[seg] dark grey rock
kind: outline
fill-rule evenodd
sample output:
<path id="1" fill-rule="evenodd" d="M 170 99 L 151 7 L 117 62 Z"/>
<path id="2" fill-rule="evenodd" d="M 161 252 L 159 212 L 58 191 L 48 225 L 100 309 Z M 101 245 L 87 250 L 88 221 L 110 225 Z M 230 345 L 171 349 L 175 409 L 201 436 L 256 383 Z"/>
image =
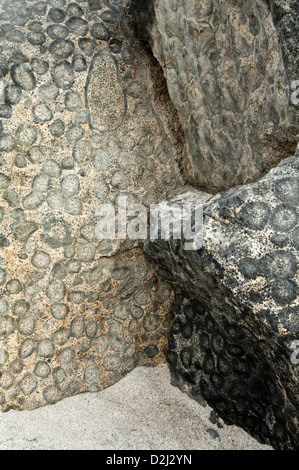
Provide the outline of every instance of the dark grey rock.
<path id="1" fill-rule="evenodd" d="M 15 85 L 7 85 L 5 88 L 5 97 L 8 104 L 12 104 L 13 105 L 18 104 L 22 97 L 22 90 L 19 86 Z M 1 76 L 1 71 L 0 74 Z"/>
<path id="2" fill-rule="evenodd" d="M 123 280 L 127 278 L 130 272 L 129 268 L 127 267 L 120 267 L 114 269 L 111 274 L 112 278 L 116 279 L 117 280 Z"/>
<path id="3" fill-rule="evenodd" d="M 65 278 L 67 274 L 67 271 L 63 264 L 59 263 L 55 263 L 53 267 L 52 272 L 51 272 L 53 276 L 54 277 L 61 280 Z"/>
<path id="4" fill-rule="evenodd" d="M 249 203 L 245 205 L 242 209 L 241 213 L 241 217 L 244 224 L 248 227 L 254 230 L 261 230 L 265 227 L 268 222 L 271 213 L 269 207 L 265 203 L 261 202 L 257 202 L 253 203 Z"/>
<path id="5" fill-rule="evenodd" d="M 33 21 L 28 24 L 28 29 L 33 32 L 42 32 L 43 28 L 43 26 L 41 22 L 39 21 Z"/>
<path id="6" fill-rule="evenodd" d="M 2 78 L 7 75 L 8 71 L 9 73 L 9 68 L 7 63 L 5 61 L 1 61 L 0 64 L 0 78 Z"/>
<path id="7" fill-rule="evenodd" d="M 44 378 L 48 377 L 51 371 L 51 367 L 49 365 L 46 361 L 39 361 L 36 365 L 34 371 L 34 373 L 37 377 Z"/>
<path id="8" fill-rule="evenodd" d="M 20 31 L 18 30 L 14 30 L 6 35 L 6 40 L 13 43 L 23 43 L 25 39 L 25 38 L 24 34 Z"/>
<path id="9" fill-rule="evenodd" d="M 32 59 L 30 64 L 33 71 L 35 73 L 38 75 L 42 75 L 46 74 L 49 68 L 49 64 L 47 61 L 34 58 L 35 59 Z"/>
<path id="10" fill-rule="evenodd" d="M 71 157 L 67 157 L 65 158 L 64 158 L 61 165 L 62 167 L 62 169 L 69 170 L 69 169 L 73 169 L 75 164 L 74 159 Z"/>
<path id="11" fill-rule="evenodd" d="M 82 102 L 80 97 L 78 93 L 74 91 L 70 91 L 65 94 L 65 105 L 67 110 L 73 112 L 77 111 L 78 109 L 82 107 Z"/>
<path id="12" fill-rule="evenodd" d="M 106 351 L 108 346 L 108 341 L 107 337 L 103 335 L 100 335 L 98 336 L 92 340 L 91 345 L 92 349 L 95 353 L 100 354 Z"/>
<path id="13" fill-rule="evenodd" d="M 76 260 L 72 260 L 68 262 L 67 261 L 66 268 L 69 273 L 79 273 L 81 269 L 81 265 L 80 261 Z"/>
<path id="14" fill-rule="evenodd" d="M 21 242 L 26 242 L 34 232 L 38 229 L 38 225 L 35 222 L 22 220 L 13 224 L 11 227 L 13 233 L 16 239 Z"/>
<path id="15" fill-rule="evenodd" d="M 72 16 L 65 24 L 65 25 L 70 33 L 72 33 L 78 36 L 83 37 L 87 34 L 89 30 L 89 26 L 87 21 L 78 16 Z"/>
<path id="16" fill-rule="evenodd" d="M 49 128 L 52 135 L 57 138 L 62 136 L 64 134 L 65 130 L 65 126 L 64 122 L 60 119 L 56 119 L 51 125 L 50 128 Z"/>
<path id="17" fill-rule="evenodd" d="M 161 267 L 161 273 L 176 289 L 175 317 L 169 338 L 169 349 L 166 355 L 172 374 L 173 383 L 192 394 L 198 401 L 206 400 L 226 423 L 237 423 L 255 437 L 277 449 L 297 449 L 298 431 L 294 422 L 293 405 L 296 394 L 298 370 L 292 362 L 290 348 L 292 341 L 297 338 L 299 330 L 297 301 L 298 297 L 298 249 L 292 244 L 291 235 L 298 235 L 297 203 L 295 191 L 298 170 L 292 157 L 254 184 L 232 190 L 204 204 L 204 229 L 203 246 L 190 251 L 184 248 L 184 240 L 151 240 L 145 242 L 144 249 L 146 254 Z M 196 195 L 187 191 L 184 197 L 170 196 L 171 203 L 190 203 Z M 143 319 L 145 329 L 151 329 L 152 314 L 147 314 Z M 198 205 L 204 201 L 203 193 L 197 192 Z M 283 244 L 283 249 L 273 249 L 273 244 Z"/>
<path id="18" fill-rule="evenodd" d="M 133 305 L 131 308 L 131 313 L 132 317 L 139 319 L 140 318 L 143 316 L 144 312 L 141 307 L 136 306 L 138 305 Z"/>
<path id="19" fill-rule="evenodd" d="M 84 130 L 81 126 L 77 125 L 73 125 L 67 130 L 66 135 L 66 137 L 68 141 L 72 142 L 76 142 L 83 138 L 84 134 Z"/>
<path id="20" fill-rule="evenodd" d="M 14 83 L 22 89 L 29 91 L 34 89 L 36 85 L 36 80 L 34 75 L 31 69 L 28 65 L 23 63 L 18 65 L 13 65 L 10 70 L 11 77 Z"/>
<path id="21" fill-rule="evenodd" d="M 102 12 L 100 16 L 102 20 L 108 23 L 113 24 L 117 22 L 119 18 L 118 14 L 112 11 L 107 10 L 107 11 Z"/>
<path id="22" fill-rule="evenodd" d="M 13 305 L 12 310 L 14 314 L 20 317 L 25 315 L 29 310 L 30 306 L 29 302 L 23 299 L 19 299 L 21 300 L 17 300 Z"/>
<path id="23" fill-rule="evenodd" d="M 99 367 L 95 364 L 89 364 L 91 365 L 87 366 L 84 372 L 84 380 L 87 384 L 92 385 L 96 384 L 99 381 L 100 377 Z"/>
<path id="24" fill-rule="evenodd" d="M 207 428 L 207 433 L 209 434 L 212 439 L 216 439 L 218 438 L 219 440 L 219 433 L 215 430 L 211 428 L 209 428 L 208 430 Z"/>
<path id="25" fill-rule="evenodd" d="M 90 29 L 92 37 L 95 39 L 100 40 L 109 41 L 110 37 L 110 32 L 108 28 L 102 23 L 98 23 L 100 22 L 93 24 Z"/>
<path id="26" fill-rule="evenodd" d="M 137 333 L 140 329 L 140 323 L 136 320 L 134 319 L 130 322 L 129 327 L 129 332 L 132 333 Z"/>
<path id="27" fill-rule="evenodd" d="M 33 331 L 34 333 L 35 325 L 35 319 L 32 317 L 27 317 L 20 319 L 18 323 L 18 330 L 22 335 L 27 336 L 32 335 Z"/>
<path id="28" fill-rule="evenodd" d="M 109 355 L 105 357 L 103 365 L 105 370 L 110 371 L 116 371 L 120 368 L 122 363 L 120 357 L 117 355 Z"/>
<path id="29" fill-rule="evenodd" d="M 111 339 L 111 346 L 112 350 L 119 353 L 123 353 L 125 351 L 126 347 L 126 343 L 122 338 L 118 337 L 114 337 L 112 338 Z"/>
<path id="30" fill-rule="evenodd" d="M 88 56 L 92 56 L 94 52 L 96 44 L 94 40 L 89 38 L 80 38 L 78 44 L 79 44 L 79 48 L 83 51 L 82 52 Z"/>
<path id="31" fill-rule="evenodd" d="M 88 263 L 89 262 L 93 261 L 93 260 L 95 257 L 96 252 L 96 248 L 94 244 L 90 243 L 86 243 L 79 246 L 77 250 L 77 257 L 79 261 Z"/>
<path id="32" fill-rule="evenodd" d="M 289 177 L 283 178 L 277 181 L 274 185 L 274 189 L 275 193 L 280 200 L 285 204 L 292 206 L 299 206 L 299 177 L 298 176 L 294 177 Z"/>
<path id="33" fill-rule="evenodd" d="M 297 288 L 296 283 L 293 282 L 288 280 L 278 280 L 280 281 L 274 283 L 272 287 L 271 292 L 273 298 L 276 302 L 278 305 L 283 306 L 291 304 L 297 297 Z"/>
<path id="34" fill-rule="evenodd" d="M 124 48 L 123 48 L 121 52 L 121 56 L 124 62 L 128 65 L 133 65 L 136 60 L 136 55 L 134 51 L 133 50 L 126 47 Z"/>
<path id="35" fill-rule="evenodd" d="M 51 44 L 49 48 L 50 53 L 57 59 L 65 59 L 72 55 L 75 47 L 72 41 L 63 39 L 55 39 Z"/>
<path id="36" fill-rule="evenodd" d="M 4 191 L 3 196 L 4 200 L 7 202 L 10 207 L 18 207 L 20 200 L 19 202 L 19 197 L 17 193 L 14 189 L 6 189 L 8 190 Z"/>
<path id="37" fill-rule="evenodd" d="M 75 356 L 75 352 L 73 348 L 74 347 L 67 347 L 61 352 L 60 357 L 62 364 L 69 364 L 73 361 Z"/>
<path id="38" fill-rule="evenodd" d="M 110 189 L 106 182 L 104 180 L 100 180 L 95 186 L 94 191 L 95 189 L 95 194 L 98 199 L 102 199 L 104 200 L 109 195 Z"/>
<path id="39" fill-rule="evenodd" d="M 282 205 L 276 208 L 272 215 L 271 219 L 271 223 L 274 229 L 275 230 L 279 232 L 287 232 L 289 231 L 297 225 L 297 214 L 295 210 L 291 208 L 286 207 Z"/>
<path id="40" fill-rule="evenodd" d="M 146 355 L 150 358 L 152 358 L 156 356 L 156 355 L 160 353 L 159 352 L 158 348 L 154 345 L 150 344 L 152 345 L 147 346 L 144 351 L 145 351 Z"/>
<path id="41" fill-rule="evenodd" d="M 66 291 L 64 283 L 60 280 L 55 280 L 50 284 L 48 285 L 46 290 L 46 294 L 53 303 L 56 303 L 61 301 L 64 297 L 66 293 Z"/>
<path id="42" fill-rule="evenodd" d="M 27 35 L 27 39 L 31 44 L 36 45 L 41 45 L 45 43 L 46 41 L 46 35 L 42 32 L 30 31 Z"/>
<path id="43" fill-rule="evenodd" d="M 40 100 L 43 102 L 47 102 L 51 103 L 55 101 L 59 94 L 59 90 L 57 86 L 53 84 L 48 84 L 50 85 L 43 85 L 39 88 L 38 92 Z"/>
<path id="44" fill-rule="evenodd" d="M 121 41 L 117 39 L 112 39 L 109 43 L 109 48 L 111 52 L 115 54 L 119 54 L 121 51 L 122 45 L 122 41 Z"/>
<path id="45" fill-rule="evenodd" d="M 29 62 L 29 61 L 28 57 L 23 54 L 20 50 L 14 50 L 12 54 L 9 59 L 9 62 L 10 64 L 19 65 L 23 63 Z"/>
<path id="46" fill-rule="evenodd" d="M 51 313 L 54 318 L 58 320 L 62 320 L 66 318 L 69 312 L 69 308 L 66 304 L 60 303 L 56 303 L 51 305 Z"/>
<path id="47" fill-rule="evenodd" d="M 115 318 L 119 319 L 124 320 L 128 317 L 129 313 L 129 305 L 126 303 L 121 303 L 117 305 L 114 310 L 114 314 Z"/>
<path id="48" fill-rule="evenodd" d="M 75 147 L 74 145 L 73 157 L 75 161 L 79 164 L 83 164 L 88 162 L 91 160 L 92 156 L 92 148 L 89 142 L 84 140 L 79 140 L 81 141 L 76 142 Z"/>
<path id="49" fill-rule="evenodd" d="M 65 60 L 59 63 L 53 68 L 51 72 L 53 80 L 56 86 L 64 90 L 71 88 L 74 82 L 74 73 L 70 63 Z"/>
<path id="50" fill-rule="evenodd" d="M 74 174 L 75 175 L 69 175 L 63 178 L 61 184 L 61 188 L 63 193 L 67 196 L 72 196 L 76 194 L 80 191 L 80 182 L 78 176 Z"/>
<path id="51" fill-rule="evenodd" d="M 47 253 L 41 250 L 38 251 L 37 250 L 31 260 L 31 263 L 38 269 L 45 269 L 49 266 L 51 259 L 50 255 Z"/>
<path id="52" fill-rule="evenodd" d="M 44 202 L 45 198 L 44 194 L 38 191 L 33 191 L 24 198 L 22 202 L 24 209 L 30 210 L 28 211 L 34 210 L 41 206 Z"/>
<path id="53" fill-rule="evenodd" d="M 10 178 L 6 175 L 2 173 L 0 173 L 0 189 L 6 189 L 10 184 Z"/>
<path id="54" fill-rule="evenodd" d="M 59 388 L 58 386 L 50 386 L 46 388 L 45 388 L 43 392 L 43 396 L 47 404 L 53 404 L 62 399 L 62 392 Z"/>
<path id="55" fill-rule="evenodd" d="M 0 268 L 0 285 L 1 285 L 5 282 L 7 274 L 7 272 L 2 268 Z"/>
<path id="56" fill-rule="evenodd" d="M 131 10 L 140 39 L 148 43 L 163 68 L 171 98 L 177 110 L 186 138 L 186 146 L 182 163 L 187 181 L 191 184 L 213 193 L 222 192 L 230 187 L 254 181 L 286 157 L 294 154 L 298 137 L 298 115 L 296 101 L 297 92 L 290 92 L 291 88 L 296 90 L 296 71 L 298 67 L 298 55 L 295 51 L 298 40 L 297 3 L 293 0 L 278 0 L 237 4 L 233 1 L 225 6 L 214 9 L 211 2 L 206 2 L 204 7 L 193 9 L 192 0 L 177 0 L 175 5 L 169 9 L 166 1 L 161 2 L 132 0 Z M 285 94 L 283 100 L 277 97 L 268 80 L 269 67 L 273 69 L 270 75 L 283 77 Z M 248 97 L 253 89 L 260 95 L 258 100 L 259 114 L 272 123 L 267 130 L 263 121 L 256 121 L 256 104 L 251 108 Z M 219 24 L 223 28 L 221 32 L 222 44 L 232 41 L 232 49 L 223 56 L 219 36 Z M 273 57 L 277 52 L 278 42 L 283 52 L 277 59 L 280 65 L 273 67 Z M 237 12 L 234 20 L 222 21 L 223 16 L 233 9 Z M 183 76 L 182 70 L 189 70 L 194 80 L 194 88 L 189 89 L 190 76 Z M 239 80 L 239 73 L 229 73 L 229 62 L 234 70 L 238 70 L 242 61 L 242 81 Z M 265 27 L 266 21 L 271 24 L 273 34 Z M 137 106 L 135 111 L 144 113 L 146 108 Z M 169 63 L 174 68 L 174 73 L 168 74 Z M 188 20 L 184 23 L 180 22 L 186 12 Z M 246 58 L 246 73 L 241 57 Z M 271 60 L 265 52 L 272 49 Z M 202 122 L 210 122 L 204 130 Z M 265 86 L 263 93 L 261 86 L 263 82 Z M 282 106 L 286 112 L 281 114 Z M 251 75 L 255 69 L 255 78 Z M 256 128 L 252 132 L 253 122 Z M 246 31 L 246 38 L 241 32 Z M 193 98 L 187 96 L 194 93 Z M 238 119 L 242 115 L 245 120 Z M 204 30 L 200 28 L 205 23 Z"/>
<path id="57" fill-rule="evenodd" d="M 67 1 L 65 0 L 49 0 L 50 5 L 55 8 L 61 8 L 63 9 L 66 5 Z"/>
<path id="58" fill-rule="evenodd" d="M 48 26 L 47 30 L 47 34 L 53 39 L 61 39 L 59 40 L 65 39 L 69 35 L 68 30 L 65 26 L 57 24 L 53 24 L 53 25 Z"/>
<path id="59" fill-rule="evenodd" d="M 32 11 L 37 15 L 42 16 L 46 14 L 47 8 L 47 3 L 42 1 L 41 1 L 34 3 L 32 6 Z"/>
<path id="60" fill-rule="evenodd" d="M 42 103 L 34 106 L 32 111 L 33 117 L 34 122 L 38 124 L 43 124 L 52 120 L 53 119 L 53 115 L 51 110 L 50 109 L 47 105 Z"/>
<path id="61" fill-rule="evenodd" d="M 72 61 L 72 65 L 73 69 L 77 72 L 81 72 L 87 70 L 87 65 L 86 60 L 83 55 L 79 54 L 75 54 L 77 55 L 74 55 Z"/>
<path id="62" fill-rule="evenodd" d="M 147 314 L 143 319 L 143 324 L 145 331 L 150 332 L 155 331 L 160 325 L 161 321 L 159 317 L 159 316 L 152 314 Z"/>
<path id="63" fill-rule="evenodd" d="M 71 242 L 69 228 L 61 221 L 53 219 L 44 225 L 44 231 L 43 238 L 46 243 L 52 248 L 59 248 L 63 246 L 68 246 Z"/>
<path id="64" fill-rule="evenodd" d="M 29 161 L 34 164 L 38 164 L 44 161 L 45 160 L 45 156 L 43 152 L 40 147 L 32 147 L 27 151 Z"/>
<path id="65" fill-rule="evenodd" d="M 54 23 L 61 23 L 65 20 L 66 14 L 62 9 L 58 8 L 51 8 L 48 13 L 48 19 Z"/>
<path id="66" fill-rule="evenodd" d="M 96 11 L 100 9 L 102 5 L 102 4 L 101 0 L 88 0 L 88 6 L 91 11 Z"/>
<path id="67" fill-rule="evenodd" d="M 0 118 L 2 118 L 9 119 L 12 115 L 12 109 L 10 104 L 4 104 L 0 105 Z"/>
<path id="68" fill-rule="evenodd" d="M 35 176 L 32 183 L 32 187 L 33 191 L 38 191 L 42 193 L 48 191 L 50 186 L 51 180 L 50 176 L 49 175 L 45 173 L 41 173 L 41 174 Z"/>
<path id="69" fill-rule="evenodd" d="M 19 354 L 20 358 L 25 359 L 28 357 L 29 357 L 35 352 L 36 348 L 36 344 L 34 340 L 30 338 L 28 338 L 24 340 L 19 349 Z"/>
<path id="70" fill-rule="evenodd" d="M 84 318 L 78 317 L 72 321 L 70 329 L 71 336 L 72 336 L 76 338 L 80 338 L 83 336 L 85 328 L 85 323 Z M 73 300 L 74 301 L 70 303 L 82 303 L 82 297 L 80 292 L 72 292 L 71 291 L 70 296 Z"/>
<path id="71" fill-rule="evenodd" d="M 18 279 L 12 279 L 8 281 L 6 285 L 6 290 L 8 294 L 13 295 L 19 294 L 22 290 L 23 289 L 22 285 Z"/>
<path id="72" fill-rule="evenodd" d="M 83 16 L 83 12 L 84 13 L 82 9 L 77 3 L 73 2 L 68 5 L 66 11 L 67 15 L 71 16 L 72 17 L 79 17 Z"/>

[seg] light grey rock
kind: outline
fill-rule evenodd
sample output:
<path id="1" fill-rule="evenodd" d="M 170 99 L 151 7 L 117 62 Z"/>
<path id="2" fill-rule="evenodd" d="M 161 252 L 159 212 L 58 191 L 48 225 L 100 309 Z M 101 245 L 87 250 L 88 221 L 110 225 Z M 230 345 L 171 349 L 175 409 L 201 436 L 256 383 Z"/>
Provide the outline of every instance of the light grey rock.
<path id="1" fill-rule="evenodd" d="M 186 138 L 184 157 L 182 162 L 188 182 L 211 193 L 219 192 L 236 185 L 248 183 L 258 178 L 284 158 L 293 155 L 298 141 L 299 126 L 298 107 L 292 105 L 291 88 L 298 69 L 298 57 L 294 57 L 295 43 L 298 38 L 298 25 L 296 21 L 296 8 L 294 0 L 239 3 L 232 1 L 215 4 L 208 0 L 196 6 L 193 0 L 163 0 L 158 2 L 134 0 L 132 7 L 136 16 L 136 26 L 141 36 L 149 42 L 155 56 L 162 66 L 167 82 L 170 97 L 177 110 Z M 278 80 L 281 84 L 281 89 L 271 85 Z M 279 53 L 281 46 L 284 54 Z"/>

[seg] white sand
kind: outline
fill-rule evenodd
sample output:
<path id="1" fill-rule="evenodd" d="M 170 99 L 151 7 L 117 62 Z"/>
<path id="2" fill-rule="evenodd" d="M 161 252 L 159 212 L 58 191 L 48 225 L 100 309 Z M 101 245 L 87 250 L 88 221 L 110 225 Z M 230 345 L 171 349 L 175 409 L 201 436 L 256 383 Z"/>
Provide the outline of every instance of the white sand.
<path id="1" fill-rule="evenodd" d="M 161 365 L 155 368 L 137 368 L 116 384 L 101 392 L 82 394 L 65 399 L 56 404 L 29 411 L 0 413 L 0 450 L 17 450 L 158 450 L 256 450 L 271 449 L 271 447 L 262 445 L 237 426 L 225 426 L 219 428 L 209 420 L 211 408 L 201 406 L 175 387 L 170 385 L 170 376 L 167 365 Z"/>

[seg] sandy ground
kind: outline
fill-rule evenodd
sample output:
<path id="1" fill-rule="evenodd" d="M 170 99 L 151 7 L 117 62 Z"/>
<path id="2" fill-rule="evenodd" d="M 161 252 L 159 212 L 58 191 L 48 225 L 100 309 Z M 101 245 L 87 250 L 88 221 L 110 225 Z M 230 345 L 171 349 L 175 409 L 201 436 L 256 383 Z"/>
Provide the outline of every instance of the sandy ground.
<path id="1" fill-rule="evenodd" d="M 166 365 L 161 365 L 155 368 L 137 368 L 116 384 L 101 392 L 81 394 L 64 400 L 54 405 L 47 406 L 31 411 L 0 413 L 0 450 L 7 450 L 210 450 L 267 450 L 272 448 L 260 444 L 240 428 L 233 426 L 225 426 L 220 419 L 221 428 L 210 420 L 211 408 L 201 406 L 175 387 L 170 385 L 170 374 Z"/>

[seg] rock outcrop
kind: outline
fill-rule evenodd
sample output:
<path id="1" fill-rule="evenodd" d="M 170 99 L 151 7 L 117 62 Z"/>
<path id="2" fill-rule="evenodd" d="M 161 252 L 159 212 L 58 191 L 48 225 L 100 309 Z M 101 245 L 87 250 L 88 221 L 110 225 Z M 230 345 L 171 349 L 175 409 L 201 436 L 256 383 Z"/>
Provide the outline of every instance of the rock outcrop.
<path id="1" fill-rule="evenodd" d="M 171 99 L 177 110 L 186 138 L 183 166 L 188 183 L 202 190 L 214 193 L 225 190 L 233 186 L 255 181 L 283 159 L 294 154 L 298 140 L 299 127 L 298 108 L 292 102 L 292 85 L 298 78 L 298 45 L 299 33 L 297 4 L 296 0 L 278 1 L 256 0 L 252 1 L 174 0 L 152 0 L 145 6 L 142 0 L 133 1 L 140 33 L 150 44 L 153 52 L 163 68 Z"/>
<path id="2" fill-rule="evenodd" d="M 258 439 L 278 449 L 298 449 L 299 430 L 298 399 L 299 324 L 298 320 L 299 158 L 297 145 L 299 138 L 298 9 L 296 0 L 154 0 L 0 0 L 0 79 L 3 86 L 0 128 L 0 402 L 2 410 L 35 408 L 84 391 L 95 391 L 108 387 L 137 365 L 155 365 L 168 359 L 173 382 L 200 402 L 207 401 L 226 422 L 240 425 Z M 186 250 L 186 240 L 154 238 L 142 244 L 138 238 L 99 233 L 99 206 L 109 208 L 118 216 L 123 213 L 125 199 L 130 204 L 141 204 L 147 209 L 158 202 L 203 205 L 203 230 L 197 234 L 202 245 Z M 123 221 L 113 227 L 123 232 Z"/>
<path id="3" fill-rule="evenodd" d="M 5 101 L 0 107 L 1 126 L 0 145 L 0 401 L 3 410 L 31 408 L 54 402 L 67 396 L 86 391 L 99 390 L 112 384 L 137 365 L 153 365 L 165 361 L 166 335 L 170 324 L 172 294 L 165 284 L 158 282 L 155 269 L 145 258 L 139 243 L 131 240 L 99 240 L 95 231 L 98 219 L 95 212 L 101 203 L 110 203 L 117 209 L 118 196 L 127 196 L 128 204 L 139 202 L 147 206 L 161 198 L 163 193 L 182 184 L 183 180 L 178 162 L 180 157 L 179 126 L 158 66 L 141 47 L 129 25 L 128 1 L 109 1 L 92 0 L 75 2 L 67 0 L 32 1 L 26 0 L 0 0 L 0 77 L 4 86 Z"/>
<path id="4" fill-rule="evenodd" d="M 299 401 L 297 389 L 299 373 L 297 356 L 299 341 L 299 255 L 299 155 L 286 160 L 256 183 L 231 190 L 204 203 L 203 208 L 203 244 L 200 249 L 185 251 L 184 240 L 152 240 L 145 243 L 145 253 L 160 266 L 160 273 L 172 283 L 177 293 L 174 323 L 170 335 L 167 357 L 172 373 L 173 383 L 191 395 L 200 402 L 207 401 L 227 423 L 240 425 L 254 436 L 278 449 L 298 449 L 299 429 Z M 202 203 L 202 193 L 187 192 L 172 197 L 169 205 Z"/>

